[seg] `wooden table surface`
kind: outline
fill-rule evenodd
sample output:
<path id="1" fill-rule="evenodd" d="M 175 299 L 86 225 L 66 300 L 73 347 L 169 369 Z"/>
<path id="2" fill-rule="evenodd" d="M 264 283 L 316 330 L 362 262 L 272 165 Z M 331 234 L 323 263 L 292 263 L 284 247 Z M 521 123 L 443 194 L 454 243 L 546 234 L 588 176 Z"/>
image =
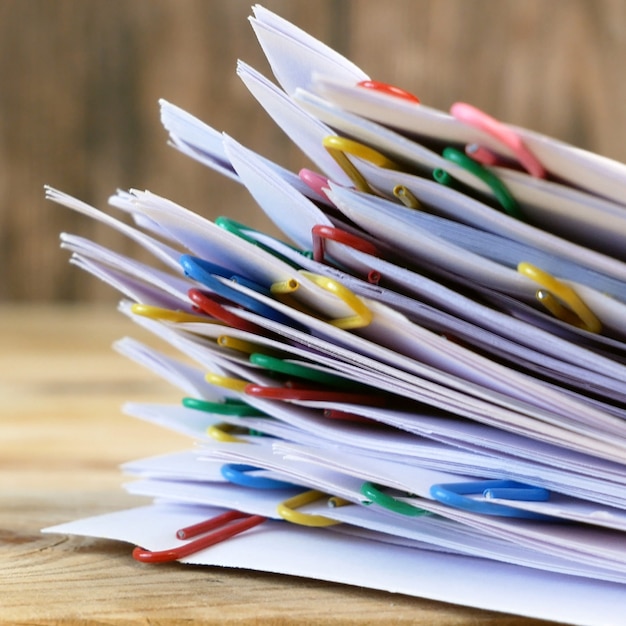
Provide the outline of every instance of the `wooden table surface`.
<path id="1" fill-rule="evenodd" d="M 189 440 L 121 415 L 120 406 L 125 401 L 176 401 L 180 392 L 110 350 L 112 341 L 125 335 L 144 336 L 111 307 L 4 307 L 0 309 L 0 624 L 142 624 L 163 625 L 193 622 L 201 624 L 336 624 L 527 625 L 541 622 L 402 596 L 316 581 L 246 571 L 170 564 L 150 566 L 132 560 L 129 545 L 109 541 L 39 534 L 42 527 L 147 502 L 127 495 L 120 486 L 123 479 L 117 465 L 127 460 L 187 448 Z"/>

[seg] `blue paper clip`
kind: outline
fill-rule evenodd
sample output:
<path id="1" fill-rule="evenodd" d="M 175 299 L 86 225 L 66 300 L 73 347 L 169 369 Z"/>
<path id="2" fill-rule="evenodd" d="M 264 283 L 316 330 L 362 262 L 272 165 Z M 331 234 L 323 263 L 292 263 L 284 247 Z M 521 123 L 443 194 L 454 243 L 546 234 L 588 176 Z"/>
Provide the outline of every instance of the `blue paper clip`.
<path id="1" fill-rule="evenodd" d="M 182 255 L 180 259 L 185 275 L 207 287 L 216 294 L 246 309 L 263 317 L 285 325 L 301 327 L 295 321 L 249 295 L 239 291 L 220 281 L 218 276 L 234 280 L 238 279 L 242 284 L 245 280 L 245 286 L 265 295 L 270 294 L 266 288 L 241 277 L 234 276 L 224 268 L 199 258 L 188 255 Z"/>
<path id="2" fill-rule="evenodd" d="M 504 517 L 528 519 L 546 521 L 555 521 L 555 517 L 524 510 L 502 504 L 474 499 L 466 496 L 480 494 L 487 498 L 499 498 L 523 501 L 548 501 L 551 493 L 546 489 L 532 486 L 510 480 L 486 480 L 460 483 L 436 484 L 431 486 L 430 491 L 431 497 L 441 503 L 462 510 L 477 514 Z"/>
<path id="3" fill-rule="evenodd" d="M 235 274 L 230 269 L 198 257 L 187 255 L 181 255 L 180 262 L 186 274 L 190 277 L 202 282 L 199 278 L 195 279 L 194 273 L 198 276 L 204 277 L 206 275 L 213 277 L 218 276 L 238 282 L 253 290 L 266 295 L 270 294 L 270 290 L 258 283 L 240 275 Z"/>
<path id="4" fill-rule="evenodd" d="M 224 464 L 220 470 L 223 477 L 231 483 L 246 487 L 260 489 L 281 489 L 295 487 L 292 483 L 260 476 L 255 476 L 254 472 L 261 471 L 261 468 L 243 464 Z"/>

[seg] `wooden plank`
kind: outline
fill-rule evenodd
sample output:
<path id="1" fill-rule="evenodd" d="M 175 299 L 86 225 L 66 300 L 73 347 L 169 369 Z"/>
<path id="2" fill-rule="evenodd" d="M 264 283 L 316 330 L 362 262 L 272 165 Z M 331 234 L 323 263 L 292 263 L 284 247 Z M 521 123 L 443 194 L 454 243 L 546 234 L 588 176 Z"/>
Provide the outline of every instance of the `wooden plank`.
<path id="1" fill-rule="evenodd" d="M 109 342 L 130 332 L 130 324 L 110 310 L 83 307 L 0 308 L 0 470 L 0 624 L 60 625 L 89 624 L 156 624 L 166 626 L 193 620 L 198 624 L 416 624 L 441 625 L 497 624 L 505 626 L 539 624 L 540 622 L 407 597 L 316 581 L 251 572 L 170 564 L 149 567 L 131 559 L 130 546 L 108 541 L 39 534 L 41 527 L 145 503 L 144 499 L 128 496 L 119 486 L 123 479 L 116 466 L 126 460 L 187 448 L 189 441 L 120 414 L 119 407 L 126 400 L 175 402 L 180 394 L 111 351 Z"/>

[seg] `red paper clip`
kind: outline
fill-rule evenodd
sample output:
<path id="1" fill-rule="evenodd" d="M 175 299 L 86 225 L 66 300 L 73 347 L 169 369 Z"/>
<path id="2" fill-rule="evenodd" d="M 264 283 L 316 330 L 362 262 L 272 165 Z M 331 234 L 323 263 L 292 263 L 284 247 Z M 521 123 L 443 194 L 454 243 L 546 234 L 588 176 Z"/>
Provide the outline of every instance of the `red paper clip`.
<path id="1" fill-rule="evenodd" d="M 147 563 L 158 563 L 175 561 L 195 553 L 232 537 L 265 522 L 267 518 L 257 515 L 251 515 L 237 511 L 228 511 L 220 515 L 197 524 L 178 530 L 176 534 L 178 539 L 189 539 L 215 529 L 216 531 L 177 547 L 160 551 L 151 551 L 138 547 L 134 548 L 132 555 L 136 560 Z"/>
<path id="2" fill-rule="evenodd" d="M 370 406 L 384 406 L 387 402 L 383 396 L 344 392 L 330 391 L 326 389 L 320 389 L 304 388 L 300 386 L 278 387 L 271 387 L 250 383 L 245 387 L 244 392 L 248 395 L 268 399 L 306 401 L 321 401 L 360 404 Z"/>
<path id="3" fill-rule="evenodd" d="M 357 83 L 357 86 L 389 95 L 406 100 L 415 104 L 420 104 L 419 98 L 413 94 L 403 89 L 383 82 L 372 80 L 365 80 Z"/>
<path id="4" fill-rule="evenodd" d="M 359 236 L 349 233 L 344 230 L 334 227 L 326 225 L 315 225 L 312 229 L 313 257 L 316 262 L 324 262 L 325 252 L 325 240 L 332 240 L 373 256 L 378 256 L 379 252 L 374 244 Z M 374 284 L 378 284 L 381 278 L 380 272 L 376 270 L 369 270 L 367 277 L 368 282 Z"/>
<path id="5" fill-rule="evenodd" d="M 348 246 L 371 255 L 376 256 L 378 251 L 375 245 L 361 237 L 352 234 L 340 229 L 326 225 L 316 225 L 312 227 L 313 251 L 314 261 L 323 262 L 325 250 L 325 240 L 328 239 Z"/>
<path id="6" fill-rule="evenodd" d="M 323 412 L 324 417 L 328 419 L 338 420 L 377 425 L 381 425 L 380 422 L 371 419 L 354 413 L 333 409 L 325 409 Z"/>
<path id="7" fill-rule="evenodd" d="M 260 331 L 258 326 L 232 313 L 214 299 L 196 288 L 193 288 L 188 290 L 188 296 L 198 310 L 211 316 L 227 325 L 236 329 L 253 333 Z"/>

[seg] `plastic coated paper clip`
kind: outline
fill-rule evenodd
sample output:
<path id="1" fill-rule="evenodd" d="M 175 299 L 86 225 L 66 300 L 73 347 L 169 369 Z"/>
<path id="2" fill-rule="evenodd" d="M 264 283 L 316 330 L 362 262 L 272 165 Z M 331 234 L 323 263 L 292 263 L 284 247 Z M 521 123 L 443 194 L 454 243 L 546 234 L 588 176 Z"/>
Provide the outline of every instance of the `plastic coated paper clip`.
<path id="1" fill-rule="evenodd" d="M 554 315 L 561 320 L 593 333 L 599 333 L 602 329 L 602 323 L 579 296 L 574 289 L 543 270 L 529 263 L 521 262 L 517 268 L 519 272 L 536 282 L 545 289 L 539 289 L 536 293 L 537 300 Z"/>
<path id="2" fill-rule="evenodd" d="M 346 287 L 334 279 L 309 272 L 304 271 L 300 271 L 300 273 L 315 283 L 320 287 L 334 294 L 344 302 L 347 306 L 353 310 L 354 315 L 348 317 L 331 320 L 327 323 L 342 329 L 354 329 L 364 327 L 369 325 L 373 318 L 372 313 L 363 301 Z"/>
<path id="3" fill-rule="evenodd" d="M 313 259 L 318 262 L 323 263 L 325 255 L 325 240 L 331 240 L 372 256 L 379 256 L 379 252 L 377 248 L 374 244 L 360 236 L 355 235 L 338 228 L 326 225 L 316 225 L 311 229 L 313 248 Z M 380 273 L 375 270 L 370 270 L 367 275 L 367 281 L 373 284 L 378 284 L 381 278 Z"/>
<path id="4" fill-rule="evenodd" d="M 460 102 L 452 105 L 450 112 L 456 119 L 489 134 L 512 151 L 521 165 L 533 176 L 539 178 L 546 178 L 547 174 L 546 170 L 537 158 L 526 146 L 518 134 L 504 124 L 477 108 L 465 103 Z"/>
<path id="5" fill-rule="evenodd" d="M 358 190 L 367 193 L 375 193 L 372 189 L 358 169 L 346 155 L 349 154 L 353 156 L 370 162 L 382 168 L 397 170 L 398 166 L 394 162 L 379 152 L 358 142 L 339 136 L 331 135 L 323 138 L 323 145 L 329 153 L 346 174 L 353 182 Z"/>
<path id="6" fill-rule="evenodd" d="M 554 521 L 553 517 L 521 509 L 506 505 L 468 497 L 472 495 L 481 495 L 485 498 L 499 498 L 524 501 L 545 501 L 549 499 L 550 494 L 548 490 L 509 480 L 487 480 L 483 481 L 473 481 L 462 483 L 438 484 L 430 486 L 430 497 L 441 503 L 462 510 L 478 514 L 512 518 L 529 519 L 543 521 Z"/>
<path id="7" fill-rule="evenodd" d="M 282 502 L 277 508 L 277 512 L 279 516 L 289 522 L 310 527 L 323 527 L 341 524 L 341 522 L 319 515 L 308 514 L 297 511 L 297 508 L 330 496 L 322 492 L 311 490 L 297 495 Z"/>
<path id="8" fill-rule="evenodd" d="M 224 402 L 216 402 L 188 397 L 182 398 L 182 405 L 186 408 L 203 411 L 207 413 L 219 415 L 242 417 L 265 416 L 265 413 L 241 401 L 227 398 Z"/>
<path id="9" fill-rule="evenodd" d="M 383 82 L 369 79 L 371 80 L 367 80 L 359 81 L 356 86 L 380 93 L 398 98 L 414 104 L 420 104 L 419 98 L 413 94 L 401 88 Z"/>
<path id="10" fill-rule="evenodd" d="M 206 521 L 178 530 L 175 537 L 182 540 L 189 539 L 202 534 L 205 535 L 195 540 L 173 548 L 160 551 L 151 551 L 137 546 L 131 554 L 136 560 L 146 563 L 159 563 L 175 561 L 191 555 L 261 524 L 268 518 L 257 515 L 250 515 L 237 511 L 229 511 Z"/>
<path id="11" fill-rule="evenodd" d="M 220 470 L 223 477 L 230 482 L 237 485 L 250 488 L 261 489 L 282 489 L 294 487 L 292 483 L 262 476 L 256 476 L 255 473 L 261 471 L 261 468 L 243 464 L 223 464 Z"/>
<path id="12" fill-rule="evenodd" d="M 360 489 L 361 494 L 365 496 L 370 501 L 366 504 L 374 503 L 390 511 L 406 516 L 415 517 L 429 514 L 429 512 L 385 493 L 381 490 L 379 486 L 369 482 L 364 482 Z"/>
<path id="13" fill-rule="evenodd" d="M 442 155 L 445 159 L 458 165 L 484 182 L 491 190 L 499 203 L 507 214 L 517 219 L 522 220 L 523 216 L 516 201 L 504 183 L 491 171 L 462 152 L 450 147 L 446 147 L 443 151 Z"/>

